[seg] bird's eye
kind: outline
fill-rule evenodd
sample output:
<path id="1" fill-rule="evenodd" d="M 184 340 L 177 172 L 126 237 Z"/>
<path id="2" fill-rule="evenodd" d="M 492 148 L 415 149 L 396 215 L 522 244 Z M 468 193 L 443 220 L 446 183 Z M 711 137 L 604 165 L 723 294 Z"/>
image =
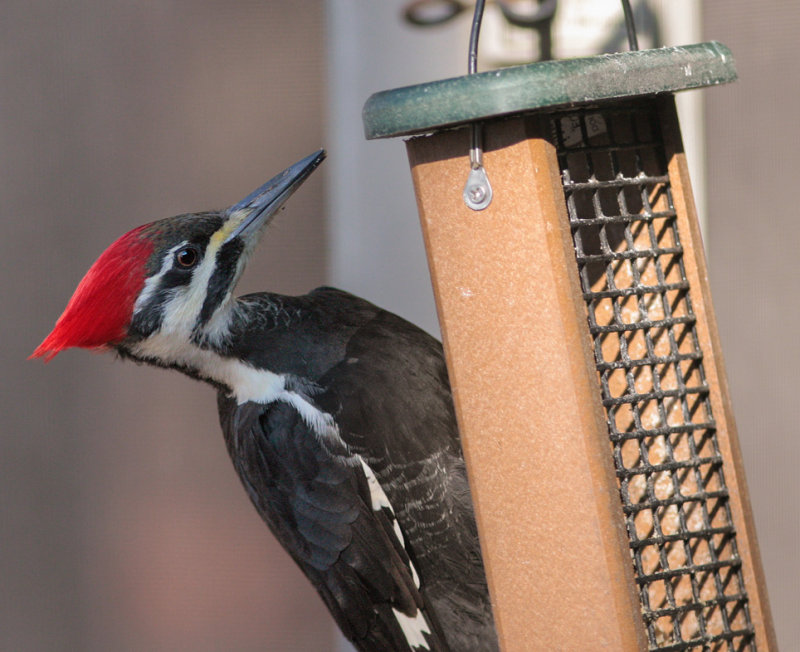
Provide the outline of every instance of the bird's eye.
<path id="1" fill-rule="evenodd" d="M 197 249 L 193 247 L 184 247 L 177 251 L 175 255 L 175 260 L 179 268 L 189 269 L 196 265 L 200 257 Z"/>

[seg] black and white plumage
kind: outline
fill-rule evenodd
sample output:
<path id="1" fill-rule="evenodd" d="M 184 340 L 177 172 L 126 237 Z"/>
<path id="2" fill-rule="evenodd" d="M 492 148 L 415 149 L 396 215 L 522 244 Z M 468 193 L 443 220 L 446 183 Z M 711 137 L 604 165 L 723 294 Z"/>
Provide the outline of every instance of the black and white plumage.
<path id="1" fill-rule="evenodd" d="M 299 298 L 262 293 L 233 298 L 231 293 L 269 218 L 322 160 L 321 151 L 293 166 L 226 211 L 180 216 L 142 226 L 113 243 L 86 275 L 53 331 L 34 354 L 49 357 L 70 346 L 113 348 L 123 357 L 180 371 L 216 386 L 221 426 L 234 466 L 258 513 L 314 585 L 347 638 L 361 650 L 372 652 L 410 650 L 492 651 L 498 648 L 441 344 L 411 323 L 341 290 L 323 287 Z M 113 298 L 126 307 L 110 318 L 101 308 Z"/>

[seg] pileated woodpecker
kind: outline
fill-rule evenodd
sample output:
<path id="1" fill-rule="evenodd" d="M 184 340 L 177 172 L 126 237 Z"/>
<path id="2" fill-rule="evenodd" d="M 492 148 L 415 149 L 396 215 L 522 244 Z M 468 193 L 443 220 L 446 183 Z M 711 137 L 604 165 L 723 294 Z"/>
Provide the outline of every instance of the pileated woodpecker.
<path id="1" fill-rule="evenodd" d="M 450 650 L 456 652 L 497 650 L 497 642 L 446 369 L 440 343 L 410 323 L 344 291 L 324 287 L 298 297 L 261 293 L 232 298 L 232 291 L 269 220 L 325 157 L 323 150 L 301 160 L 225 211 L 179 215 L 136 228 L 115 241 L 89 269 L 52 331 L 31 356 L 49 359 L 70 346 L 115 350 L 121 357 L 178 370 L 217 388 L 219 413 L 227 448 L 246 491 L 263 519 L 319 592 L 346 637 L 363 651 Z"/>

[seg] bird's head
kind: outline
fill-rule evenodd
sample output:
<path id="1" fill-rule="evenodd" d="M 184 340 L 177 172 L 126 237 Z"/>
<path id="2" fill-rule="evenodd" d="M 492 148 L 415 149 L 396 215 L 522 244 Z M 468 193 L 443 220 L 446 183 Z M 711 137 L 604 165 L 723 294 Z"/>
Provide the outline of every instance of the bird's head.
<path id="1" fill-rule="evenodd" d="M 96 349 L 132 346 L 155 337 L 193 339 L 211 335 L 225 308 L 248 259 L 270 219 L 323 160 L 326 152 L 320 150 L 291 166 L 240 201 L 223 211 L 181 215 L 143 225 L 125 234 L 104 251 L 82 279 L 54 328 L 31 356 L 48 360 L 67 348 L 76 347 Z"/>

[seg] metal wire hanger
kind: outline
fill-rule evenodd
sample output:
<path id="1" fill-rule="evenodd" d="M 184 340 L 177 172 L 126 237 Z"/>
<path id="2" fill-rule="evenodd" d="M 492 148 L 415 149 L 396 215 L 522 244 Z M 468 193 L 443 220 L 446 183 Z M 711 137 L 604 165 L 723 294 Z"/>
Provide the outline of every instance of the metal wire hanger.
<path id="1" fill-rule="evenodd" d="M 483 165 L 483 140 L 482 125 L 477 122 L 471 124 L 470 171 L 462 194 L 465 204 L 470 208 L 476 211 L 484 210 L 491 204 L 493 196 L 492 188 L 486 171 Z M 475 74 L 477 70 L 478 46 L 480 31 L 485 5 L 485 0 L 476 0 L 470 35 L 468 58 L 468 74 Z M 628 41 L 630 50 L 635 51 L 639 49 L 633 13 L 629 0 L 621 0 L 624 14 Z M 556 1 L 542 6 L 540 13 L 555 12 Z M 506 18 L 512 22 L 505 6 L 500 3 Z M 462 6 L 455 4 L 456 9 L 450 17 L 461 11 Z M 535 16 L 538 21 L 542 16 Z"/>
<path id="2" fill-rule="evenodd" d="M 489 179 L 483 164 L 483 142 L 482 125 L 476 122 L 471 124 L 470 171 L 462 194 L 464 201 L 468 207 L 476 211 L 483 210 L 489 206 L 492 200 L 493 193 Z M 468 56 L 468 74 L 475 74 L 477 70 L 478 42 L 485 4 L 485 0 L 477 0 L 471 29 Z"/>

